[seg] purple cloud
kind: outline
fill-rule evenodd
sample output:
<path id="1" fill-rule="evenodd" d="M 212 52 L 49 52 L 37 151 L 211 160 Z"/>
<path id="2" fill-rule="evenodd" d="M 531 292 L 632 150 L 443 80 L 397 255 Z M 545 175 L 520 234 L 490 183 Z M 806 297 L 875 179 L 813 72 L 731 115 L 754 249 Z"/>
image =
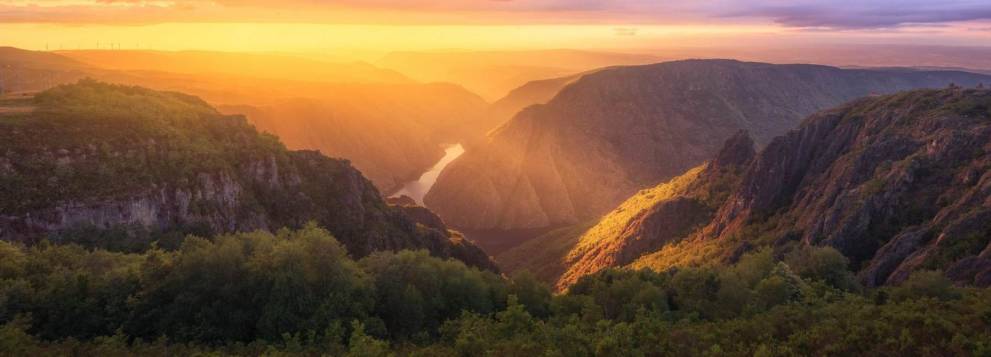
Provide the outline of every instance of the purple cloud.
<path id="1" fill-rule="evenodd" d="M 783 26 L 846 29 L 889 28 L 908 25 L 933 24 L 991 19 L 991 1 L 985 0 L 974 1 L 970 0 L 846 0 L 824 1 L 803 0 L 791 1 L 765 0 L 742 3 L 738 1 L 724 1 L 722 5 L 727 5 L 731 10 L 724 12 L 722 16 L 735 17 L 756 17 L 767 18 Z"/>
<path id="2" fill-rule="evenodd" d="M 614 24 L 619 26 L 637 24 L 771 22 L 790 27 L 826 30 L 892 28 L 919 24 L 932 25 L 964 21 L 991 20 L 991 0 L 708 0 L 681 1 L 665 0 L 154 0 L 79 0 L 68 2 L 63 6 L 35 6 L 45 1 L 25 6 L 25 2 L 0 0 L 0 22 L 186 22 L 243 21 L 332 22 L 348 16 L 336 16 L 343 10 L 355 10 L 367 12 L 391 11 L 390 21 L 407 22 L 445 23 L 454 18 L 462 24 L 581 23 L 593 22 Z M 351 21 L 363 20 L 352 16 Z"/>

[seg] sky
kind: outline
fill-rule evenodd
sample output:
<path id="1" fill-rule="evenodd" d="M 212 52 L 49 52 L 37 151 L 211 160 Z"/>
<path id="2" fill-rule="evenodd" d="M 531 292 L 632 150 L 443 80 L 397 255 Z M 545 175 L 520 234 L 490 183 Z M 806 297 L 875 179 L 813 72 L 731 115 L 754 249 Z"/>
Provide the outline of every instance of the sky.
<path id="1" fill-rule="evenodd" d="M 0 0 L 0 44 L 32 49 L 133 48 L 169 50 L 202 49 L 241 51 L 296 51 L 350 49 L 378 50 L 557 48 L 632 49 L 671 46 L 740 46 L 766 44 L 853 43 L 929 44 L 975 46 L 991 46 L 991 0 L 707 0 L 685 1 L 653 0 L 32 0 Z"/>

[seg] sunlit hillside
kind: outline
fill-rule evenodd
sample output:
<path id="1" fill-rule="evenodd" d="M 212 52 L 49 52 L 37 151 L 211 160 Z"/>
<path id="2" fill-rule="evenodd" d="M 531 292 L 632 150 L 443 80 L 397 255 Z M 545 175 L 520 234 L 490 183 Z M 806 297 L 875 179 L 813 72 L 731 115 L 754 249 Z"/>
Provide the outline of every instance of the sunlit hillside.
<path id="1" fill-rule="evenodd" d="M 914 1 L 725 0 L 0 0 L 0 356 L 244 356 L 443 357 L 563 356 L 991 356 L 991 2 L 967 0 Z"/>

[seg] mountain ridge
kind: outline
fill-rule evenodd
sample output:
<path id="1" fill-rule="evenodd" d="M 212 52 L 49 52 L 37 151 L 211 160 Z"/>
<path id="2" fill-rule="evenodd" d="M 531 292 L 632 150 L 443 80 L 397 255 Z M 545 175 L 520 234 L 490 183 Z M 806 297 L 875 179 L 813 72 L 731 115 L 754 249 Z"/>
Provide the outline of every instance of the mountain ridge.
<path id="1" fill-rule="evenodd" d="M 0 237 L 5 240 L 34 241 L 47 238 L 59 240 L 80 232 L 92 232 L 99 237 L 119 233 L 140 238 L 147 232 L 172 231 L 190 226 L 202 227 L 212 234 L 303 226 L 312 220 L 330 230 L 356 258 L 381 250 L 424 249 L 437 256 L 460 259 L 471 265 L 489 269 L 496 269 L 483 252 L 455 232 L 428 222 L 409 213 L 406 208 L 387 205 L 375 187 L 345 160 L 331 159 L 315 151 L 288 151 L 276 137 L 258 132 L 241 116 L 222 115 L 199 98 L 184 94 L 84 81 L 43 92 L 35 98 L 38 108 L 34 113 L 0 116 L 0 134 L 5 138 L 0 161 L 0 197 L 4 197 L 0 225 Z"/>
<path id="2" fill-rule="evenodd" d="M 452 226 L 465 229 L 520 229 L 572 224 L 600 216 L 637 190 L 668 179 L 704 162 L 718 151 L 720 143 L 742 128 L 749 131 L 759 145 L 797 125 L 808 114 L 872 93 L 929 86 L 943 87 L 952 82 L 972 86 L 991 77 L 960 72 L 904 72 L 849 70 L 817 65 L 777 65 L 727 60 L 687 60 L 648 65 L 610 68 L 586 75 L 560 90 L 547 104 L 526 107 L 509 122 L 490 134 L 488 142 L 470 149 L 443 172 L 434 188 L 424 201 Z"/>
<path id="3" fill-rule="evenodd" d="M 952 88 L 941 90 L 920 90 L 861 100 L 810 116 L 799 128 L 773 140 L 755 156 L 747 146 L 727 142 L 722 153 L 735 152 L 747 160 L 734 160 L 742 169 L 727 171 L 729 176 L 704 176 L 697 168 L 648 192 L 679 186 L 685 188 L 643 205 L 624 204 L 610 215 L 626 214 L 616 225 L 607 219 L 587 231 L 560 262 L 571 265 L 556 281 L 559 289 L 565 289 L 580 277 L 606 267 L 623 266 L 658 270 L 733 262 L 746 252 L 769 246 L 779 255 L 802 246 L 829 246 L 846 255 L 863 286 L 896 285 L 917 270 L 940 269 L 960 285 L 991 286 L 991 185 L 991 146 L 991 91 Z M 704 222 L 687 232 L 665 234 L 683 222 L 666 213 L 665 208 L 692 197 L 706 197 L 716 197 L 707 212 L 695 216 Z M 619 248 L 639 242 L 654 242 L 649 246 L 639 245 L 631 254 Z M 647 221 L 660 221 L 661 230 L 643 229 Z M 721 152 L 702 172 L 725 160 Z M 698 188 L 715 187 L 729 177 L 730 184 L 713 191 Z M 626 207 L 634 207 L 634 212 L 621 212 Z"/>

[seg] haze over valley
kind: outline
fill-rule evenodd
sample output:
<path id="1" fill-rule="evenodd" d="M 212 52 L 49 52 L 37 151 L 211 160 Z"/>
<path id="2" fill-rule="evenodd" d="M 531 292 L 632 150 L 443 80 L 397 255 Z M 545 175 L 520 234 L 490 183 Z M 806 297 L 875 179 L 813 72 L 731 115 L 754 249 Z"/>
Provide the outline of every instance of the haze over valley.
<path id="1" fill-rule="evenodd" d="M 554 356 L 840 356 L 989 355 L 991 342 L 991 5 L 978 1 L 570 1 L 556 0 L 464 1 L 0 0 L 0 356 L 69 355 Z"/>

